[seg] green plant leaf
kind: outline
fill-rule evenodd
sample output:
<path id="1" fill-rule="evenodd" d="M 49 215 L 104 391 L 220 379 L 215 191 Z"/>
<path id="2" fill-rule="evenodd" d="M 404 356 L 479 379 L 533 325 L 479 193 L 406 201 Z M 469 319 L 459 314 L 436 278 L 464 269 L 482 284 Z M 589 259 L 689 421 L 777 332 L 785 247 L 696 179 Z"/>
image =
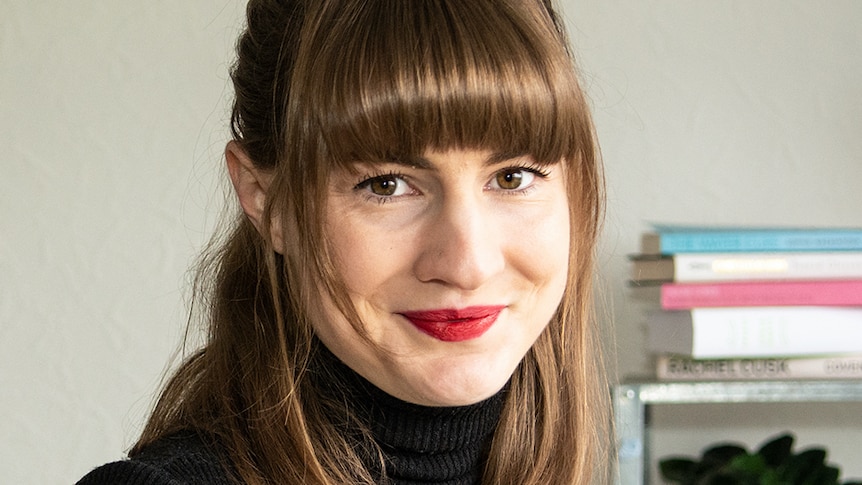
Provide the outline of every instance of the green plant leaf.
<path id="1" fill-rule="evenodd" d="M 773 469 L 767 469 L 760 478 L 759 485 L 788 485 L 782 481 L 777 472 Z"/>
<path id="2" fill-rule="evenodd" d="M 797 482 L 801 485 L 837 485 L 838 481 L 838 477 L 840 473 L 838 469 L 824 465 L 816 469 L 812 469 L 808 475 L 803 477 Z"/>
<path id="3" fill-rule="evenodd" d="M 787 459 L 778 469 L 783 480 L 794 484 L 803 483 L 806 478 L 821 468 L 825 466 L 826 451 L 821 448 L 812 448 L 803 451 Z"/>
<path id="4" fill-rule="evenodd" d="M 706 450 L 701 457 L 701 462 L 706 466 L 717 468 L 728 463 L 734 458 L 740 455 L 748 454 L 748 451 L 744 448 L 736 444 L 724 443 L 712 447 Z"/>
<path id="5" fill-rule="evenodd" d="M 789 432 L 769 440 L 759 448 L 756 454 L 749 454 L 745 448 L 733 443 L 723 443 L 712 446 L 704 451 L 699 460 L 687 457 L 670 457 L 660 461 L 660 470 L 663 478 L 669 482 L 684 485 L 839 485 L 840 469 L 826 462 L 827 451 L 823 448 L 809 448 L 797 454 L 792 453 L 794 438 Z M 851 480 L 842 485 L 862 485 L 859 480 Z"/>
<path id="6" fill-rule="evenodd" d="M 756 485 L 756 482 L 752 482 L 731 473 L 718 472 L 720 473 L 711 474 L 698 481 L 696 485 Z"/>
<path id="7" fill-rule="evenodd" d="M 759 455 L 752 455 L 745 453 L 736 456 L 729 461 L 723 469 L 734 472 L 740 475 L 758 477 L 765 473 L 768 467 L 763 457 Z"/>
<path id="8" fill-rule="evenodd" d="M 804 468 L 811 470 L 817 470 L 826 465 L 826 459 L 827 453 L 825 449 L 821 448 L 809 448 L 797 454 L 794 458 L 794 460 L 799 462 Z"/>
<path id="9" fill-rule="evenodd" d="M 792 449 L 794 438 L 791 434 L 787 433 L 779 436 L 762 445 L 757 452 L 758 455 L 762 456 L 767 466 L 772 468 L 776 468 L 786 461 L 792 454 Z"/>
<path id="10" fill-rule="evenodd" d="M 672 457 L 670 458 L 662 459 L 659 464 L 659 468 L 662 478 L 668 481 L 676 483 L 687 484 L 692 483 L 694 479 L 697 463 L 692 459 L 681 457 Z"/>

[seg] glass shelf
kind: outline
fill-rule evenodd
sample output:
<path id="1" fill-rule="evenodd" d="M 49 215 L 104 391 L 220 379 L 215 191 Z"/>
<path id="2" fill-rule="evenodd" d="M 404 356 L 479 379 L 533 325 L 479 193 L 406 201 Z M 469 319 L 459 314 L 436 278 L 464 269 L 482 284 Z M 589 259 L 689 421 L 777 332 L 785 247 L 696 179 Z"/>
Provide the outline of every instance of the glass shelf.
<path id="1" fill-rule="evenodd" d="M 613 392 L 618 442 L 619 464 L 619 475 L 617 483 L 621 485 L 641 485 L 647 482 L 647 472 L 650 459 L 647 440 L 646 406 L 662 404 L 788 402 L 825 402 L 862 401 L 862 380 L 847 380 L 833 381 L 809 380 L 805 381 L 713 381 L 679 382 L 633 381 L 616 386 Z"/>

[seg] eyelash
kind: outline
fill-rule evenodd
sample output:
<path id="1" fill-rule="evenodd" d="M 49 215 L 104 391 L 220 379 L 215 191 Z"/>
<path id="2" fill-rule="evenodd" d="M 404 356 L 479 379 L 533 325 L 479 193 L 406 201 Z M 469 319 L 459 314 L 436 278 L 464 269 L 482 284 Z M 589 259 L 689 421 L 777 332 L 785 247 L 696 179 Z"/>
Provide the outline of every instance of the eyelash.
<path id="1" fill-rule="evenodd" d="M 370 184 L 380 179 L 386 179 L 390 178 L 395 179 L 399 179 L 409 184 L 408 177 L 401 173 L 392 171 L 391 171 L 365 175 L 354 185 L 354 190 L 360 192 L 363 197 L 368 201 L 375 202 L 382 204 L 389 202 L 396 198 L 402 196 L 382 196 L 374 194 L 367 190 Z"/>
<path id="2" fill-rule="evenodd" d="M 375 202 L 379 204 L 384 204 L 402 196 L 384 196 L 373 194 L 366 190 L 370 184 L 380 179 L 397 179 L 401 180 L 405 183 L 409 184 L 409 177 L 400 172 L 390 171 L 385 172 L 375 173 L 362 176 L 354 186 L 354 190 L 362 193 L 366 200 Z M 519 164 L 500 169 L 494 172 L 494 176 L 506 171 L 523 171 L 528 172 L 541 179 L 546 179 L 550 174 L 550 170 L 541 165 L 533 164 Z M 523 188 L 508 190 L 501 190 L 502 194 L 513 196 L 526 194 L 535 187 L 535 183 Z"/>
<path id="3" fill-rule="evenodd" d="M 550 169 L 541 165 L 533 164 L 518 164 L 498 170 L 494 174 L 494 176 L 506 171 L 523 171 L 531 173 L 540 179 L 547 179 L 550 175 Z M 535 188 L 535 182 L 526 187 L 501 191 L 504 195 L 515 196 L 527 194 Z"/>

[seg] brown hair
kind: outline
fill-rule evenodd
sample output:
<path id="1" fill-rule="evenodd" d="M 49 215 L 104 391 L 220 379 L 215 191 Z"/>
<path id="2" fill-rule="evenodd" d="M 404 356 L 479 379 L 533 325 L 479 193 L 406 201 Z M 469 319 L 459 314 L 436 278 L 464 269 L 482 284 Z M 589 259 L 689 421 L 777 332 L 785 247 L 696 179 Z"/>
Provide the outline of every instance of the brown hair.
<path id="1" fill-rule="evenodd" d="M 483 484 L 542 484 L 607 483 L 612 462 L 609 393 L 591 295 L 594 252 L 601 215 L 603 184 L 589 111 L 578 83 L 563 27 L 547 0 L 356 1 L 342 0 L 250 0 L 247 10 L 247 28 L 238 42 L 238 58 L 232 73 L 236 94 L 232 117 L 232 134 L 259 168 L 272 174 L 264 220 L 277 216 L 278 224 L 264 226 L 261 234 L 242 216 L 229 234 L 210 248 L 210 258 L 199 274 L 196 294 L 208 314 L 209 332 L 205 347 L 190 357 L 170 380 L 133 452 L 164 435 L 191 427 L 213 438 L 227 453 L 237 478 L 248 483 L 374 483 L 375 475 L 364 467 L 355 442 L 336 429 L 344 411 L 321 396 L 304 371 L 318 344 L 309 322 L 322 290 L 361 332 L 361 325 L 337 276 L 322 232 L 326 179 L 334 166 L 355 160 L 380 161 L 419 156 L 429 149 L 470 148 L 533 156 L 539 164 L 564 160 L 572 228 L 568 286 L 557 313 L 515 372 L 487 464 Z M 269 231 L 282 229 L 285 244 L 281 255 L 273 249 Z"/>

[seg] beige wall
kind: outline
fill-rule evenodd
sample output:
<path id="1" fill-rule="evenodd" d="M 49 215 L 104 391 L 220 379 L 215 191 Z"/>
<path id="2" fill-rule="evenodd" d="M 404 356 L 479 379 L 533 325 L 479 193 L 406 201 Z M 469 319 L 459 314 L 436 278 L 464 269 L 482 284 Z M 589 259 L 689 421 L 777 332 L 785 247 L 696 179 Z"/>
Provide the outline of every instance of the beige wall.
<path id="1" fill-rule="evenodd" d="M 609 201 L 602 256 L 602 277 L 617 330 L 620 375 L 651 373 L 649 357 L 642 352 L 643 320 L 646 311 L 657 306 L 647 295 L 625 287 L 628 268 L 625 255 L 638 251 L 638 234 L 652 222 L 813 224 L 862 226 L 862 30 L 862 3 L 853 0 L 820 2 L 775 0 L 705 1 L 571 1 L 565 7 L 592 104 L 607 171 Z M 784 429 L 796 432 L 799 446 L 828 445 L 833 462 L 843 465 L 844 476 L 862 477 L 862 467 L 857 444 L 862 433 L 862 404 L 798 405 L 762 405 L 656 407 L 653 437 L 654 457 L 673 453 L 698 454 L 705 445 L 718 440 L 737 439 L 753 446 Z"/>
<path id="2" fill-rule="evenodd" d="M 0 0 L 0 299 L 0 482 L 20 484 L 72 483 L 95 464 L 119 458 L 139 432 L 162 373 L 180 339 L 185 319 L 186 271 L 220 212 L 220 154 L 227 136 L 227 70 L 243 7 L 241 1 L 199 0 L 144 2 L 73 2 Z"/>
<path id="3" fill-rule="evenodd" d="M 0 289 L 0 476 L 10 483 L 70 483 L 96 464 L 118 458 L 138 433 L 162 373 L 183 331 L 189 264 L 219 216 L 223 191 L 220 153 L 227 136 L 227 69 L 243 6 L 241 1 L 125 2 L 0 2 Z M 626 289 L 626 254 L 636 250 L 638 234 L 648 221 L 862 225 L 862 33 L 862 3 L 854 1 L 721 1 L 713 2 L 572 0 L 563 3 L 594 111 L 606 165 L 610 200 L 601 260 L 604 294 L 616 322 L 621 374 L 649 372 L 648 358 L 641 352 L 642 313 L 649 305 Z M 803 408 L 745 406 L 742 412 L 711 408 L 704 422 L 697 407 L 661 411 L 655 440 L 659 453 L 696 450 L 717 438 L 738 437 L 753 444 L 775 431 L 795 429 L 803 443 L 830 444 L 833 459 L 854 476 L 862 477 L 856 452 L 862 407 L 841 405 Z"/>

